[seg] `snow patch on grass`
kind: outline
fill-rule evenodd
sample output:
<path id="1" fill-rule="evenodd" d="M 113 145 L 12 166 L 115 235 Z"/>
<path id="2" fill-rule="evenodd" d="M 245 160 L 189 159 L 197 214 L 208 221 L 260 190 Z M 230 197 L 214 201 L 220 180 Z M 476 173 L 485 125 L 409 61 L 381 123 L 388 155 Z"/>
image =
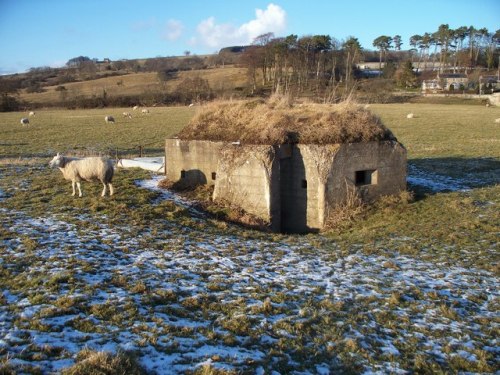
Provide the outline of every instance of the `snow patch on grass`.
<path id="1" fill-rule="evenodd" d="M 473 363 L 479 361 L 473 351 L 497 348 L 496 339 L 487 333 L 495 324 L 500 286 L 497 276 L 483 270 L 422 261 L 398 253 L 397 248 L 387 251 L 387 255 L 368 255 L 353 247 L 350 254 L 342 256 L 331 246 L 327 249 L 314 243 L 308 236 L 292 236 L 279 242 L 182 227 L 168 220 L 151 223 L 151 228 L 132 234 L 130 228 L 108 224 L 104 218 L 81 214 L 76 225 L 51 216 L 31 217 L 24 212 L 0 209 L 1 226 L 15 235 L 5 238 L 0 256 L 2 267 L 9 273 L 0 292 L 0 358 L 8 357 L 11 365 L 29 364 L 39 366 L 43 372 L 57 371 L 72 364 L 76 353 L 84 348 L 103 351 L 133 350 L 146 370 L 163 374 L 181 373 L 199 366 L 207 365 L 239 371 L 269 371 L 280 363 L 286 363 L 286 373 L 325 372 L 329 363 L 339 367 L 338 352 L 327 348 L 351 345 L 352 360 L 364 368 L 365 373 L 405 373 L 404 356 L 418 354 L 439 362 L 453 354 Z M 180 200 L 176 195 L 162 191 L 161 199 Z M 155 189 L 155 180 L 137 183 L 142 187 Z M 444 349 L 452 338 L 465 345 Z M 53 354 L 44 353 L 42 348 L 52 348 Z"/>

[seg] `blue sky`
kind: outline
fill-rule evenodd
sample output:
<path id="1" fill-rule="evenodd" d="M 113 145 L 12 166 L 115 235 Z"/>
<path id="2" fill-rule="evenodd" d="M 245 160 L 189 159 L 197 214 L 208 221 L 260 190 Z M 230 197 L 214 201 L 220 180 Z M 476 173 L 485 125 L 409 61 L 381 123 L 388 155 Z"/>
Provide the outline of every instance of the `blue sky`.
<path id="1" fill-rule="evenodd" d="M 70 59 L 81 55 L 95 58 L 126 59 L 181 55 L 186 51 L 196 54 L 213 53 L 226 46 L 248 44 L 257 36 L 267 32 L 274 32 L 275 36 L 327 34 L 341 41 L 350 35 L 357 37 L 364 49 L 373 49 L 372 40 L 381 35 L 401 35 L 404 43 L 402 49 L 408 48 L 409 36 L 436 31 L 440 24 L 447 23 L 452 28 L 463 26 L 485 27 L 491 32 L 500 28 L 500 0 L 421 0 L 414 2 L 399 0 L 350 0 L 275 0 L 271 1 L 215 0 L 142 0 L 0 0 L 0 74 L 26 71 L 30 67 L 51 66 L 62 66 Z"/>

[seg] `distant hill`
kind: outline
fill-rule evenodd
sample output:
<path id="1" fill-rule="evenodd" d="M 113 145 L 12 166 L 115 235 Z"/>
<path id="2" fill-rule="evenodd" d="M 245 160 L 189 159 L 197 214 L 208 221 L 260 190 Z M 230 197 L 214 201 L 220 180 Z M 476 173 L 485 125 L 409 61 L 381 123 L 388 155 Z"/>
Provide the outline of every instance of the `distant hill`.
<path id="1" fill-rule="evenodd" d="M 4 101 L 8 98 L 17 102 L 19 107 L 25 108 L 48 107 L 94 107 L 107 106 L 150 105 L 181 103 L 188 103 L 220 96 L 237 96 L 245 93 L 246 83 L 246 69 L 237 65 L 236 63 L 243 47 L 234 47 L 234 53 L 231 46 L 221 54 L 195 56 L 161 57 L 154 58 L 112 61 L 106 59 L 98 61 L 84 61 L 79 65 L 75 63 L 70 67 L 58 68 L 35 68 L 26 73 L 0 77 L 0 92 Z"/>

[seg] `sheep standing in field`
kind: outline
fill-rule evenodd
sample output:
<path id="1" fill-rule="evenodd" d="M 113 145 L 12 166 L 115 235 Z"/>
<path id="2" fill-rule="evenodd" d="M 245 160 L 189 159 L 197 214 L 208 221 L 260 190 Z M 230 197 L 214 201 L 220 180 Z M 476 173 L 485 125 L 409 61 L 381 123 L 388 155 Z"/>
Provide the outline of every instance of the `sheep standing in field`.
<path id="1" fill-rule="evenodd" d="M 30 111 L 29 114 L 30 117 L 35 116 L 35 112 L 34 111 Z"/>
<path id="2" fill-rule="evenodd" d="M 145 108 L 141 110 L 141 113 L 144 114 L 148 114 L 149 112 L 149 110 Z"/>
<path id="3" fill-rule="evenodd" d="M 134 105 L 132 109 L 134 110 L 132 111 L 135 111 L 140 107 L 136 105 L 135 106 Z"/>
<path id="4" fill-rule="evenodd" d="M 412 113 L 407 114 L 407 119 L 410 119 L 414 118 L 414 114 Z"/>
<path id="5" fill-rule="evenodd" d="M 115 123 L 115 120 L 113 116 L 107 115 L 109 116 L 105 116 L 105 122 L 108 123 Z"/>
<path id="6" fill-rule="evenodd" d="M 28 125 L 29 125 L 29 119 L 24 117 L 24 118 L 21 119 L 20 122 L 23 126 Z"/>
<path id="7" fill-rule="evenodd" d="M 104 197 L 106 195 L 107 187 L 109 187 L 109 194 L 110 196 L 114 194 L 114 190 L 112 184 L 114 169 L 112 161 L 106 158 L 98 157 L 90 157 L 82 159 L 76 158 L 66 157 L 58 153 L 49 164 L 50 168 L 58 167 L 61 171 L 65 179 L 72 182 L 73 197 L 76 194 L 75 185 L 77 186 L 79 193 L 79 197 L 82 197 L 81 185 L 81 181 L 93 181 L 98 180 L 103 184 L 104 188 L 101 195 Z"/>
<path id="8" fill-rule="evenodd" d="M 123 117 L 128 117 L 130 120 L 132 117 L 132 116 L 130 112 L 123 112 Z"/>

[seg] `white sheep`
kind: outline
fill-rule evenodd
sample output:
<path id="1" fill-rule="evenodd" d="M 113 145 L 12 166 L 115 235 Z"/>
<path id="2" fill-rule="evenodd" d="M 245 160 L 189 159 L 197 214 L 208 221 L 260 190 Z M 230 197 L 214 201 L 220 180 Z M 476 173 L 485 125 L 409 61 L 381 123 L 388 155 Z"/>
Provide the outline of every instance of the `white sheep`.
<path id="1" fill-rule="evenodd" d="M 414 118 L 414 114 L 412 113 L 407 114 L 407 119 L 410 119 Z"/>
<path id="2" fill-rule="evenodd" d="M 149 110 L 145 108 L 141 110 L 142 114 L 148 114 L 149 112 Z"/>
<path id="3" fill-rule="evenodd" d="M 30 117 L 35 116 L 35 112 L 34 111 L 30 111 L 29 114 Z"/>
<path id="4" fill-rule="evenodd" d="M 29 119 L 24 117 L 24 119 L 23 117 L 20 121 L 20 123 L 24 126 L 29 124 Z"/>
<path id="5" fill-rule="evenodd" d="M 79 197 L 82 197 L 81 185 L 81 181 L 93 181 L 98 180 L 103 184 L 104 188 L 101 195 L 104 197 L 106 195 L 107 187 L 109 187 L 109 194 L 110 196 L 114 194 L 114 190 L 112 184 L 112 180 L 114 172 L 113 164 L 111 160 L 103 157 L 90 157 L 81 159 L 77 158 L 66 157 L 58 153 L 51 161 L 48 165 L 53 168 L 58 167 L 61 171 L 64 178 L 72 182 L 72 187 L 73 191 L 72 196 L 76 195 L 75 185 L 78 187 Z"/>
<path id="6" fill-rule="evenodd" d="M 135 106 L 134 105 L 132 109 L 134 110 L 132 111 L 135 111 L 140 107 L 136 105 Z"/>
<path id="7" fill-rule="evenodd" d="M 115 120 L 113 116 L 107 115 L 109 116 L 105 116 L 105 122 L 108 123 L 115 123 Z"/>
<path id="8" fill-rule="evenodd" d="M 132 116 L 130 112 L 123 112 L 122 115 L 123 113 L 123 117 L 128 117 L 130 120 L 132 117 Z"/>

